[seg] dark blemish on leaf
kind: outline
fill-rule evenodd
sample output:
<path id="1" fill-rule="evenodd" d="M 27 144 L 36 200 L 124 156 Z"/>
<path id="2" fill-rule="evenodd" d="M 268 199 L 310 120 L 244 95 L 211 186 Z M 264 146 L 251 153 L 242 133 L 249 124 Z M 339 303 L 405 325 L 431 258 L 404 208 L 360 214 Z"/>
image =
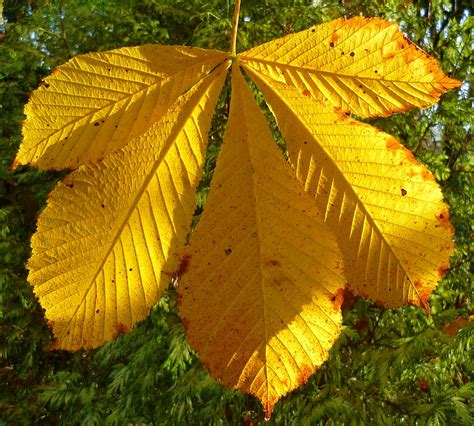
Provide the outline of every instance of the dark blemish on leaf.
<path id="1" fill-rule="evenodd" d="M 129 267 L 129 271 L 132 271 L 134 269 L 130 268 Z"/>
<path id="2" fill-rule="evenodd" d="M 308 142 L 305 140 L 303 143 L 306 145 Z"/>
<path id="3" fill-rule="evenodd" d="M 100 205 L 102 206 L 100 207 L 105 208 L 105 205 L 103 204 Z"/>
<path id="4" fill-rule="evenodd" d="M 425 170 L 422 170 L 422 178 L 426 181 L 435 181 L 434 177 L 431 172 L 427 169 L 423 169 Z"/>
<path id="5" fill-rule="evenodd" d="M 306 91 L 305 89 L 302 93 L 304 96 L 309 97 L 311 95 L 310 91 L 306 89 Z"/>
<path id="6" fill-rule="evenodd" d="M 350 56 L 353 57 L 355 56 L 355 53 L 354 52 L 350 52 Z"/>
<path id="7" fill-rule="evenodd" d="M 115 280 L 112 279 L 111 282 L 114 283 L 115 283 Z"/>
<path id="8" fill-rule="evenodd" d="M 369 54 L 370 50 L 366 48 L 367 49 L 364 49 L 367 54 L 368 52 Z"/>
<path id="9" fill-rule="evenodd" d="M 444 277 L 449 268 L 449 263 L 443 263 L 438 269 L 437 271 L 439 276 L 442 277 Z"/>
<path id="10" fill-rule="evenodd" d="M 99 123 L 97 122 L 93 124 L 95 125 L 93 126 L 99 126 Z"/>
<path id="11" fill-rule="evenodd" d="M 406 196 L 407 194 L 407 190 L 403 188 L 401 188 L 401 194 L 402 196 Z"/>
<path id="12" fill-rule="evenodd" d="M 182 258 L 178 269 L 175 274 L 176 277 L 180 277 L 183 275 L 187 272 L 189 268 L 192 255 L 190 254 L 185 254 Z"/>
<path id="13" fill-rule="evenodd" d="M 184 318 L 181 318 L 181 321 L 185 330 L 188 330 L 189 324 L 190 323 L 188 319 Z"/>
<path id="14" fill-rule="evenodd" d="M 342 50 L 341 55 L 345 55 L 345 52 L 343 51 Z"/>
<path id="15" fill-rule="evenodd" d="M 272 259 L 268 261 L 268 263 L 269 265 L 277 267 L 277 266 L 281 266 L 281 264 L 278 260 L 274 259 Z"/>
<path id="16" fill-rule="evenodd" d="M 351 112 L 347 110 L 342 113 L 347 117 L 350 117 L 351 116 Z"/>
<path id="17" fill-rule="evenodd" d="M 314 33 L 315 31 L 315 29 L 314 28 L 310 31 Z"/>
<path id="18" fill-rule="evenodd" d="M 339 288 L 336 292 L 335 294 L 330 293 L 329 295 L 334 309 L 335 311 L 339 311 L 340 310 L 344 300 L 344 288 Z"/>
<path id="19" fill-rule="evenodd" d="M 50 84 L 49 83 L 45 83 L 44 86 L 45 88 L 49 88 L 50 86 Z"/>
<path id="20" fill-rule="evenodd" d="M 96 311 L 97 315 L 100 311 L 98 308 Z"/>
<path id="21" fill-rule="evenodd" d="M 376 73 L 378 73 L 378 70 L 373 71 Z"/>
<path id="22" fill-rule="evenodd" d="M 231 255 L 232 251 L 232 249 L 228 248 L 225 250 L 225 254 L 228 256 Z"/>
<path id="23" fill-rule="evenodd" d="M 121 334 L 126 333 L 130 331 L 130 328 L 125 325 L 121 323 L 118 323 L 115 327 L 115 333 L 114 331 L 113 337 L 114 339 L 118 337 Z"/>
<path id="24" fill-rule="evenodd" d="M 72 184 L 67 184 L 65 185 L 69 188 L 73 188 L 74 186 L 74 184 L 70 183 Z"/>
<path id="25" fill-rule="evenodd" d="M 334 48 L 334 42 L 330 42 L 329 45 L 331 48 Z"/>

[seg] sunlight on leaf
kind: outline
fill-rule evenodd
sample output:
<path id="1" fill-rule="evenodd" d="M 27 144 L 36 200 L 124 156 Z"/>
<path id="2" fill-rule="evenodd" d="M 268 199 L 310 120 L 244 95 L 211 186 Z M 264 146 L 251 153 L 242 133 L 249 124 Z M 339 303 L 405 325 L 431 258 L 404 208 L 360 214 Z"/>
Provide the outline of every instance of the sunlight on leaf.
<path id="1" fill-rule="evenodd" d="M 77 168 L 52 191 L 33 235 L 29 277 L 54 332 L 53 349 L 95 348 L 131 328 L 148 314 L 172 279 L 178 279 L 179 308 L 189 341 L 213 376 L 225 385 L 255 395 L 262 403 L 268 418 L 279 398 L 303 383 L 326 359 L 341 330 L 344 289 L 392 307 L 412 302 L 428 311 L 428 297 L 448 268 L 453 246 L 453 230 L 440 188 L 427 168 L 394 138 L 351 117 L 385 116 L 412 108 L 432 105 L 444 92 L 461 84 L 443 74 L 435 61 L 406 39 L 394 24 L 378 19 L 339 19 L 262 45 L 239 54 L 174 46 L 142 46 L 77 56 L 53 72 L 33 94 L 25 109 L 24 139 L 12 168 L 26 163 L 48 169 Z M 200 180 L 211 121 L 231 63 L 233 68 L 230 116 L 208 199 L 196 230 L 186 246 L 196 203 L 195 191 Z M 287 163 L 241 71 L 257 85 L 274 116 L 289 153 Z M 231 44 L 235 46 L 237 10 Z"/>

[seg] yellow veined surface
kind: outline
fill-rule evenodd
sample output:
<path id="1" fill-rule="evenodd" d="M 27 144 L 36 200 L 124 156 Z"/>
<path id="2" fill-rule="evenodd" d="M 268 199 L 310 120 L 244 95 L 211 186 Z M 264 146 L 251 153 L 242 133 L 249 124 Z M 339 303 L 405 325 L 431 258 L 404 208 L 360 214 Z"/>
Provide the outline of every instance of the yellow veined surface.
<path id="1" fill-rule="evenodd" d="M 202 362 L 223 384 L 257 396 L 261 400 L 268 418 L 277 399 L 304 382 L 328 357 L 328 352 L 340 332 L 341 317 L 340 308 L 344 281 L 340 274 L 342 267 L 341 256 L 334 238 L 324 224 L 311 197 L 305 193 L 274 141 L 265 119 L 238 68 L 233 67 L 230 118 L 203 215 L 192 238 L 189 253 L 186 257 L 186 273 L 179 279 L 179 309 L 191 346 L 198 351 Z"/>
<path id="2" fill-rule="evenodd" d="M 316 102 L 293 88 L 256 74 L 248 69 L 249 74 L 258 86 L 276 117 L 280 129 L 286 141 L 289 157 L 297 177 L 304 185 L 306 191 L 313 196 L 328 225 L 337 237 L 344 256 L 345 272 L 349 286 L 355 293 L 390 306 L 398 306 L 410 302 L 428 309 L 427 299 L 448 267 L 453 248 L 453 231 L 446 204 L 442 201 L 442 193 L 428 169 L 416 160 L 411 153 L 392 137 L 368 125 L 355 121 L 336 108 Z"/>
<path id="3" fill-rule="evenodd" d="M 438 66 L 436 60 L 430 57 L 406 38 L 396 25 L 378 18 L 355 17 L 347 20 L 340 18 L 325 24 L 260 45 L 239 55 L 241 62 L 261 74 L 296 88 L 305 95 L 321 100 L 326 99 L 334 106 L 353 113 L 361 117 L 382 116 L 416 107 L 426 107 L 436 102 L 441 94 L 448 90 L 459 86 L 460 82 L 445 76 Z"/>
<path id="4" fill-rule="evenodd" d="M 23 142 L 13 165 L 30 164 L 49 169 L 75 168 L 82 164 L 102 159 L 110 153 L 124 146 L 132 139 L 142 134 L 167 111 L 179 96 L 207 74 L 218 64 L 225 60 L 225 54 L 220 52 L 179 46 L 144 45 L 139 47 L 127 47 L 115 50 L 77 56 L 55 70 L 33 94 L 25 108 L 26 119 L 23 126 Z"/>
<path id="5" fill-rule="evenodd" d="M 96 347 L 111 339 L 145 317 L 177 270 L 182 247 L 189 231 L 195 206 L 195 190 L 200 178 L 210 122 L 225 77 L 224 64 L 204 80 L 180 97 L 159 122 L 153 124 L 147 132 L 97 165 L 83 166 L 68 176 L 51 194 L 46 208 L 39 217 L 37 230 L 32 239 L 33 253 L 28 266 L 30 270 L 29 279 L 52 327 L 55 337 L 53 347 L 72 350 Z"/>

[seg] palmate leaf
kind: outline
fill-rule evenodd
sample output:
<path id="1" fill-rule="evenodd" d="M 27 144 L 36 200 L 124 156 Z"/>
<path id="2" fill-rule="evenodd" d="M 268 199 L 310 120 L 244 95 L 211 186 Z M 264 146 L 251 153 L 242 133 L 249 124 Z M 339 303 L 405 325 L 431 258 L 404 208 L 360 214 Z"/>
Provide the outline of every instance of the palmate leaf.
<path id="1" fill-rule="evenodd" d="M 53 347 L 72 350 L 97 347 L 144 318 L 172 278 L 179 276 L 180 313 L 190 342 L 212 374 L 224 384 L 258 396 L 269 418 L 277 399 L 300 384 L 327 359 L 329 350 L 339 334 L 344 287 L 391 307 L 411 302 L 428 309 L 427 299 L 448 266 L 453 246 L 448 211 L 432 175 L 396 139 L 350 117 L 351 112 L 366 118 L 433 104 L 444 91 L 460 84 L 444 75 L 433 60 L 404 38 L 396 26 L 379 19 L 340 19 L 263 45 L 239 54 L 178 47 L 145 46 L 79 56 L 57 69 L 34 94 L 26 108 L 23 143 L 13 166 L 29 163 L 46 168 L 77 168 L 51 194 L 33 239 L 29 278 L 52 326 L 55 338 Z M 205 210 L 190 243 L 186 246 L 210 123 L 219 93 L 232 62 L 231 114 Z M 274 114 L 288 147 L 289 165 L 284 160 L 239 68 L 254 81 Z"/>

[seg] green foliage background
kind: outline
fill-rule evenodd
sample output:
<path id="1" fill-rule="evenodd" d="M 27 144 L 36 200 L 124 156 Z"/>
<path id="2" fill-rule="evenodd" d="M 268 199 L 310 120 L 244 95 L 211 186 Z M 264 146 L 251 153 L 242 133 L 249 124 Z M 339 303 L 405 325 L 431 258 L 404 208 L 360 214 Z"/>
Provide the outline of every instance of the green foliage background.
<path id="1" fill-rule="evenodd" d="M 4 0 L 3 23 L 0 27 L 0 424 L 202 424 L 263 424 L 263 411 L 254 399 L 222 387 L 208 375 L 186 343 L 176 309 L 175 290 L 171 287 L 145 320 L 129 333 L 97 350 L 74 353 L 47 350 L 52 340 L 42 311 L 26 279 L 25 263 L 29 255 L 29 242 L 39 210 L 44 206 L 46 195 L 64 173 L 40 171 L 24 166 L 9 174 L 7 170 L 19 144 L 23 105 L 44 76 L 73 55 L 144 43 L 181 44 L 228 50 L 233 4 L 230 0 Z M 345 310 L 343 334 L 332 351 L 330 360 L 301 388 L 285 397 L 276 407 L 271 424 L 430 424 L 472 425 L 473 324 L 464 320 L 472 314 L 473 199 L 472 160 L 472 7 L 468 1 L 426 0 L 285 1 L 243 0 L 238 46 L 239 51 L 288 33 L 344 15 L 380 16 L 398 22 L 403 31 L 416 43 L 439 60 L 446 73 L 465 82 L 461 89 L 447 94 L 437 106 L 371 121 L 377 126 L 398 137 L 433 171 L 444 191 L 455 224 L 457 248 L 450 271 L 431 298 L 432 315 L 428 317 L 418 308 L 385 309 L 359 299 Z M 197 215 L 202 207 L 218 151 L 228 107 L 227 91 L 221 99 L 211 134 L 205 176 L 200 186 Z"/>

